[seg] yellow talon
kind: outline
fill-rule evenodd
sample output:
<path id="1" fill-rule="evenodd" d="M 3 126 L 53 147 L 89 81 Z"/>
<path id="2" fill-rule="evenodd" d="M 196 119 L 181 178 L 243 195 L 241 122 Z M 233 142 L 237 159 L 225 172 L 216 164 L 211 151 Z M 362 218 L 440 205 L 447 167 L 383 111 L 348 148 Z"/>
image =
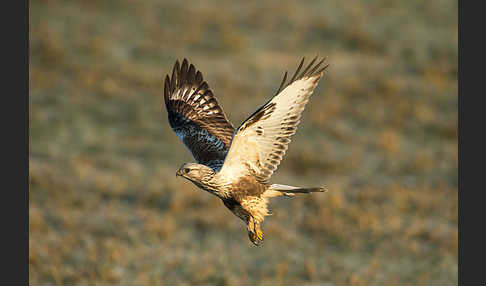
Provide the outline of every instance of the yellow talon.
<path id="1" fill-rule="evenodd" d="M 263 232 L 259 229 L 257 229 L 256 232 L 256 234 L 259 239 L 259 240 L 263 240 Z"/>

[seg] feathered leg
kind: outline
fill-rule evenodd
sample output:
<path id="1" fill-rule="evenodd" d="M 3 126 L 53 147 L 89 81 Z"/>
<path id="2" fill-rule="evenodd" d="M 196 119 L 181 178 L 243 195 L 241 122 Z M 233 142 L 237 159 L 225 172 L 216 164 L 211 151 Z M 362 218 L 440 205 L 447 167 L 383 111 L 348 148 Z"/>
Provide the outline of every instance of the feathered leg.
<path id="1" fill-rule="evenodd" d="M 237 201 L 233 199 L 222 199 L 225 206 L 234 214 L 246 223 L 249 238 L 252 243 L 258 246 L 263 240 L 263 233 L 260 227 L 260 224 L 256 218 Z"/>

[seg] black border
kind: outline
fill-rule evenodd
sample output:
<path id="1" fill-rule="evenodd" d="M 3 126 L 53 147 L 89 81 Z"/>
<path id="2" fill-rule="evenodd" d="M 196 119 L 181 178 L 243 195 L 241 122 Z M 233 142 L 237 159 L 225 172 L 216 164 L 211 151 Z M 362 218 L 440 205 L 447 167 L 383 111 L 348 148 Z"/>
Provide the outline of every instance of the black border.
<path id="1" fill-rule="evenodd" d="M 1 232 L 3 261 L 1 282 L 5 285 L 29 285 L 29 241 L 28 236 L 29 226 L 29 130 L 29 5 L 28 1 L 14 1 L 7 3 L 12 5 L 4 5 L 1 21 L 2 36 L 2 66 L 3 70 L 2 77 L 2 106 L 3 110 L 1 114 L 2 132 L 2 162 L 3 168 L 1 173 L 3 201 L 1 215 L 3 223 Z"/>
<path id="2" fill-rule="evenodd" d="M 2 148 L 4 167 L 2 171 L 3 187 L 2 194 L 7 195 L 3 200 L 3 212 L 2 245 L 6 255 L 3 255 L 2 284 L 9 285 L 29 285 L 29 172 L 29 55 L 29 0 L 25 1 L 15 1 L 8 3 L 13 5 L 4 5 L 2 21 L 3 39 L 2 43 L 3 53 L 3 109 L 2 117 L 3 129 L 2 143 L 6 146 Z"/>
<path id="3" fill-rule="evenodd" d="M 480 285 L 484 279 L 483 275 L 484 270 L 483 245 L 486 237 L 483 233 L 484 227 L 483 212 L 485 201 L 478 197 L 484 193 L 484 180 L 481 180 L 484 176 L 484 152 L 480 152 L 486 145 L 486 141 L 483 137 L 485 120 L 480 116 L 484 114 L 484 105 L 479 101 L 486 96 L 482 85 L 485 77 L 482 66 L 484 62 L 484 52 L 486 47 L 484 40 L 484 14 L 478 2 L 464 1 L 458 1 L 458 119 L 458 182 L 459 186 L 458 193 L 458 255 L 459 285 Z M 478 3 L 476 8 L 470 4 Z"/>

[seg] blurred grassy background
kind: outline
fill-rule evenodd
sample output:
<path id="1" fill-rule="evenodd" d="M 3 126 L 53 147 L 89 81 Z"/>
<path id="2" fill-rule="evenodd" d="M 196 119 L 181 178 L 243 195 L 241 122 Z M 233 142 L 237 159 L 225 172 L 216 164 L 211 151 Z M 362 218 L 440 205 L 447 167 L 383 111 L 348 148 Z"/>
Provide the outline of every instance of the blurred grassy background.
<path id="1" fill-rule="evenodd" d="M 458 253 L 457 46 L 458 42 L 457 1 L 444 0 L 420 1 L 205 1 L 90 1 L 30 0 L 30 220 L 29 257 L 31 285 L 457 285 Z M 235 126 L 274 94 L 286 69 L 293 73 L 302 56 L 313 58 L 317 54 L 327 57 L 330 67 L 306 109 L 303 120 L 272 182 L 308 186 L 326 184 L 331 191 L 324 194 L 275 199 L 270 206 L 275 213 L 264 222 L 265 241 L 262 248 L 252 247 L 242 223 L 226 209 L 219 200 L 174 175 L 181 164 L 193 160 L 168 125 L 162 94 L 162 80 L 177 59 L 188 58 L 203 74 Z"/>

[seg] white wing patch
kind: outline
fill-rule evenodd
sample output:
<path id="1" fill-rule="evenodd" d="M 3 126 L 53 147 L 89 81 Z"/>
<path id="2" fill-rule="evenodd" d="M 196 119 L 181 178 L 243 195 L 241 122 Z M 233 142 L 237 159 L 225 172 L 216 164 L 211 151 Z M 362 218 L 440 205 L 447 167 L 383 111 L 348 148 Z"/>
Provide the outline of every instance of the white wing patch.
<path id="1" fill-rule="evenodd" d="M 318 70 L 323 61 L 320 62 L 310 70 L 315 58 L 304 71 L 295 79 L 303 63 L 303 60 L 289 84 L 279 93 L 247 119 L 237 130 L 234 136 L 224 164 L 221 171 L 241 176 L 250 174 L 256 176 L 257 180 L 261 182 L 267 182 L 280 163 L 288 147 L 290 141 L 290 137 L 294 134 L 300 121 L 303 110 L 323 74 L 324 69 L 328 66 Z"/>

